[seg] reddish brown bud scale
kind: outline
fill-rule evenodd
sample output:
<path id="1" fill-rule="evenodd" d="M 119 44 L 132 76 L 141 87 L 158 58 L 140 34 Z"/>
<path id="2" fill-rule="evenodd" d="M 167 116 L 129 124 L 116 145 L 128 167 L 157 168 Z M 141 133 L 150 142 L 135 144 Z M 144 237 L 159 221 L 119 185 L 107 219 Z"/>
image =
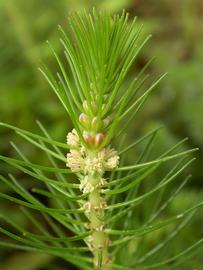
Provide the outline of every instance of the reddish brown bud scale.
<path id="1" fill-rule="evenodd" d="M 98 133 L 97 135 L 96 133 L 95 140 L 95 146 L 98 147 L 104 139 L 104 134 L 100 133 Z"/>
<path id="2" fill-rule="evenodd" d="M 94 145 L 94 138 L 90 133 L 86 132 L 85 131 L 83 135 L 85 142 L 86 140 L 87 144 L 92 145 Z"/>

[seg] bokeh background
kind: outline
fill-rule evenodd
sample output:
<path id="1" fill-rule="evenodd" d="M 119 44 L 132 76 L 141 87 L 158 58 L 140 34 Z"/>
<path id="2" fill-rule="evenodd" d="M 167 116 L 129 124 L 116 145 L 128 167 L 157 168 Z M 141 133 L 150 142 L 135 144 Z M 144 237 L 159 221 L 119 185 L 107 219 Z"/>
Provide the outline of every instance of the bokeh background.
<path id="1" fill-rule="evenodd" d="M 190 206 L 196 201 L 200 201 L 203 197 L 203 74 L 203 0 L 197 0 L 99 0 L 95 1 L 75 0 L 16 0 L 0 0 L 0 120 L 26 129 L 38 132 L 35 120 L 39 119 L 47 128 L 53 137 L 64 141 L 67 131 L 71 129 L 71 123 L 59 102 L 38 70 L 43 61 L 55 72 L 56 65 L 52 55 L 45 42 L 49 40 L 60 55 L 62 51 L 58 37 L 57 24 L 62 25 L 67 30 L 67 18 L 70 11 L 88 8 L 106 9 L 113 13 L 119 12 L 124 8 L 129 11 L 131 17 L 137 16 L 144 25 L 144 32 L 153 34 L 153 37 L 133 66 L 134 70 L 140 69 L 151 57 L 155 56 L 156 60 L 151 65 L 149 72 L 153 78 L 168 71 L 167 77 L 160 84 L 151 96 L 142 112 L 132 125 L 129 136 L 129 142 L 136 134 L 141 134 L 158 126 L 164 126 L 157 139 L 158 152 L 168 148 L 172 144 L 185 137 L 190 137 L 182 148 L 187 149 L 194 147 L 201 148 L 197 154 L 197 160 L 191 165 L 189 170 L 193 176 L 191 181 L 171 205 L 171 212 L 177 212 Z M 50 256 L 34 253 L 28 253 L 5 249 L 0 249 L 0 270 L 53 270 L 72 269 L 67 264 Z M 9 143 L 14 140 L 33 161 L 39 161 L 40 157 L 38 151 L 26 143 L 18 139 L 11 130 L 0 128 L 0 151 L 2 155 L 16 156 Z M 193 220 L 171 248 L 180 250 L 196 240 L 203 234 L 203 216 L 200 209 Z M 16 212 L 16 207 L 8 202 L 1 200 L 0 205 L 0 210 L 10 215 L 20 222 L 29 225 L 24 217 Z M 187 270 L 202 269 L 203 263 L 200 251 L 184 265 L 176 269 L 183 269 Z M 34 184 L 18 172 L 18 177 L 29 189 Z M 5 174 L 14 170 L 0 163 L 1 173 Z M 2 183 L 0 189 L 4 192 L 10 192 Z M 129 160 L 135 158 L 132 152 Z M 156 235 L 157 239 L 162 236 Z"/>

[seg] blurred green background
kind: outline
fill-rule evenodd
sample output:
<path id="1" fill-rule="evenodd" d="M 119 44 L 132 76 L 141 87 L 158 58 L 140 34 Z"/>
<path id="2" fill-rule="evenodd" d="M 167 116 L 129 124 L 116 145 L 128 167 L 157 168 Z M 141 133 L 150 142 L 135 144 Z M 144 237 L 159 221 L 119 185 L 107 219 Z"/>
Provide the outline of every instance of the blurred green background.
<path id="1" fill-rule="evenodd" d="M 0 0 L 0 121 L 6 122 L 28 130 L 37 131 L 36 119 L 40 120 L 47 128 L 53 136 L 59 140 L 65 140 L 66 133 L 71 129 L 71 123 L 59 102 L 38 70 L 43 61 L 55 72 L 56 64 L 50 51 L 44 41 L 49 40 L 61 55 L 62 51 L 58 37 L 57 25 L 62 25 L 67 30 L 67 16 L 70 11 L 88 8 L 106 9 L 112 12 L 119 12 L 124 8 L 129 11 L 131 17 L 137 16 L 144 25 L 144 32 L 153 34 L 153 37 L 140 56 L 133 67 L 135 71 L 143 66 L 151 57 L 156 56 L 156 60 L 152 64 L 149 71 L 153 78 L 168 71 L 167 76 L 148 100 L 143 111 L 133 123 L 128 137 L 129 141 L 139 134 L 143 133 L 160 125 L 164 127 L 157 139 L 159 147 L 158 152 L 168 147 L 172 144 L 185 137 L 190 137 L 184 148 L 200 147 L 200 151 L 196 154 L 197 159 L 190 168 L 193 178 L 185 189 L 171 205 L 172 211 L 177 212 L 188 207 L 195 201 L 201 200 L 203 196 L 203 169 L 203 70 L 203 0 L 197 0 L 103 0 L 94 1 L 76 0 L 16 0 Z M 45 255 L 0 249 L 0 270 L 47 270 L 72 269 L 65 263 Z M 14 133 L 7 129 L 1 127 L 0 134 L 0 154 L 11 156 L 16 155 L 8 142 L 14 140 L 32 160 L 37 162 L 39 158 L 38 151 L 26 143 L 18 139 Z M 180 250 L 201 237 L 203 225 L 203 217 L 200 209 L 183 235 L 177 239 L 176 248 Z M 203 262 L 199 252 L 183 267 L 175 268 L 188 270 L 203 268 Z M 14 205 L 1 200 L 0 211 L 6 211 L 17 219 L 26 224 L 26 220 L 16 212 Z M 32 182 L 20 175 L 18 176 L 28 188 L 32 186 Z M 13 170 L 0 163 L 1 172 L 6 173 Z M 1 183 L 1 190 L 7 192 L 6 188 Z M 133 152 L 128 160 L 133 159 Z"/>

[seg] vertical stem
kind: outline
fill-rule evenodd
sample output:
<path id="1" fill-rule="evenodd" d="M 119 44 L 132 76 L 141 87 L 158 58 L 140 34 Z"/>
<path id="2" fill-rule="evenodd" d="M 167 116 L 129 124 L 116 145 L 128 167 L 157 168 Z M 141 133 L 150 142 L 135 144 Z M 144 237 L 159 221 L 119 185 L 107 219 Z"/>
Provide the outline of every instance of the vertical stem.
<path id="1" fill-rule="evenodd" d="M 85 225 L 91 232 L 86 241 L 89 248 L 93 255 L 94 268 L 99 270 L 112 270 L 110 257 L 109 255 L 108 248 L 110 241 L 106 232 L 105 231 L 106 226 L 105 217 L 105 213 L 106 203 L 105 199 L 102 195 L 102 189 L 105 184 L 105 179 L 103 178 L 105 171 L 112 170 L 118 166 L 119 158 L 117 151 L 109 146 L 99 150 L 95 146 L 90 149 L 85 148 L 81 143 L 76 131 L 74 130 L 70 133 L 68 133 L 67 139 L 68 145 L 73 147 L 67 155 L 67 166 L 70 167 L 73 172 L 80 172 L 83 177 L 80 177 L 80 189 L 84 194 L 88 193 L 88 198 L 83 207 L 86 216 L 89 220 L 89 223 Z M 86 132 L 84 137 L 91 146 L 92 142 L 96 142 L 105 137 L 101 133 L 97 133 L 94 137 Z"/>
<path id="2" fill-rule="evenodd" d="M 90 193 L 89 198 L 89 211 L 90 209 L 89 215 L 91 234 L 91 244 L 92 250 L 94 257 L 94 266 L 97 267 L 100 265 L 102 270 L 111 270 L 111 268 L 109 264 L 110 260 L 108 250 L 109 240 L 108 235 L 104 232 L 106 224 L 105 223 L 104 208 L 106 204 L 105 200 L 104 199 L 101 195 L 101 186 L 100 184 L 102 180 L 102 174 L 94 173 L 91 175 L 89 175 L 89 180 L 92 185 L 95 189 Z"/>

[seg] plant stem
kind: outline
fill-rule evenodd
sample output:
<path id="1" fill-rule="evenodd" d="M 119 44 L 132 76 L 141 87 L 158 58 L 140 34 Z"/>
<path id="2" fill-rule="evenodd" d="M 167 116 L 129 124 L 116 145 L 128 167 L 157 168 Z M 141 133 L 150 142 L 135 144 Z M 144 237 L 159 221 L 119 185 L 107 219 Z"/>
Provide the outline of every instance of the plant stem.
<path id="1" fill-rule="evenodd" d="M 90 222 L 89 226 L 91 230 L 91 246 L 92 252 L 94 256 L 94 267 L 103 270 L 110 270 L 112 269 L 110 265 L 109 266 L 110 260 L 110 259 L 108 251 L 109 240 L 108 236 L 105 232 L 105 227 L 104 208 L 106 205 L 105 199 L 101 196 L 101 190 L 102 174 L 94 173 L 90 175 L 88 175 L 88 179 L 94 188 L 94 190 L 90 193 L 89 198 L 87 203 L 89 206 L 89 218 Z"/>
<path id="2" fill-rule="evenodd" d="M 119 158 L 116 150 L 107 146 L 101 149 L 97 149 L 97 142 L 101 143 L 105 136 L 101 133 L 93 134 L 86 131 L 82 134 L 89 145 L 89 147 L 83 146 L 78 135 L 76 129 L 67 134 L 67 142 L 71 149 L 67 156 L 67 166 L 70 167 L 73 172 L 80 172 L 83 177 L 80 176 L 80 189 L 84 194 L 88 193 L 88 198 L 83 207 L 85 214 L 89 221 L 85 225 L 91 232 L 90 236 L 86 239 L 86 243 L 93 255 L 93 259 L 94 269 L 101 270 L 112 270 L 110 257 L 109 255 L 108 248 L 110 241 L 106 232 L 105 231 L 106 226 L 105 215 L 106 201 L 102 194 L 102 189 L 106 182 L 104 178 L 105 171 L 113 170 L 118 166 Z M 86 123 L 87 116 L 83 115 L 83 119 Z"/>

